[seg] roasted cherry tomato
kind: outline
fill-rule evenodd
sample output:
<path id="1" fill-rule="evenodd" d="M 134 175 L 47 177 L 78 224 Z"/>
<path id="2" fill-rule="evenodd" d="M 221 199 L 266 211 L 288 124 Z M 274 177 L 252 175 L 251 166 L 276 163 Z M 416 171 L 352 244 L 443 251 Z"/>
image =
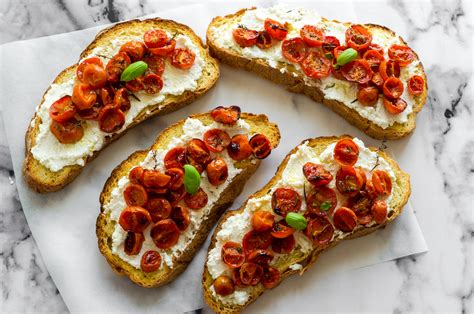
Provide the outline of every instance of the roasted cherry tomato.
<path id="1" fill-rule="evenodd" d="M 407 105 L 406 101 L 400 98 L 393 100 L 391 100 L 385 97 L 383 103 L 385 108 L 389 113 L 394 114 L 398 114 L 402 112 L 406 109 Z"/>
<path id="2" fill-rule="evenodd" d="M 227 132 L 223 130 L 219 129 L 215 128 L 217 129 L 212 129 L 205 132 L 203 136 L 204 143 L 205 143 L 209 150 L 216 153 L 221 152 L 230 144 L 231 139 Z"/>
<path id="3" fill-rule="evenodd" d="M 348 138 L 345 138 L 338 141 L 334 148 L 334 158 L 339 164 L 344 165 L 353 165 L 357 162 L 359 154 L 359 150 L 357 144 L 353 140 Z"/>
<path id="4" fill-rule="evenodd" d="M 205 191 L 201 188 L 199 188 L 199 190 L 193 195 L 192 195 L 188 193 L 185 195 L 184 200 L 185 204 L 191 209 L 194 210 L 198 210 L 202 208 L 207 205 L 208 199 L 208 197 Z"/>
<path id="5" fill-rule="evenodd" d="M 394 77 L 389 77 L 384 83 L 383 88 L 383 92 L 385 97 L 391 99 L 391 100 L 399 98 L 403 94 L 404 88 L 402 81 L 398 78 Z"/>
<path id="6" fill-rule="evenodd" d="M 269 33 L 266 31 L 261 31 L 258 36 L 257 39 L 256 45 L 261 49 L 267 49 L 273 46 L 273 40 Z"/>
<path id="7" fill-rule="evenodd" d="M 415 96 L 421 95 L 424 91 L 425 87 L 425 81 L 423 77 L 419 75 L 414 75 L 409 79 L 407 84 L 409 93 Z"/>
<path id="8" fill-rule="evenodd" d="M 390 60 L 386 61 L 382 61 L 379 67 L 379 72 L 385 82 L 389 77 L 399 77 L 400 75 L 400 67 L 398 63 L 393 61 L 394 60 Z"/>
<path id="9" fill-rule="evenodd" d="M 165 171 L 165 174 L 169 176 L 170 180 L 167 187 L 171 190 L 177 190 L 183 186 L 184 182 L 184 172 L 182 169 L 178 168 L 170 168 Z"/>
<path id="10" fill-rule="evenodd" d="M 87 82 L 83 82 L 83 72 L 85 67 L 90 64 L 94 64 L 98 66 L 103 67 L 103 63 L 99 57 L 91 57 L 87 59 L 86 59 L 80 63 L 76 70 L 76 75 L 78 80 L 84 83 L 86 83 Z"/>
<path id="11" fill-rule="evenodd" d="M 188 209 L 186 207 L 177 205 L 179 206 L 174 206 L 171 211 L 170 217 L 176 224 L 179 230 L 182 231 L 186 230 L 190 223 L 190 218 Z"/>
<path id="12" fill-rule="evenodd" d="M 119 88 L 115 93 L 113 101 L 113 106 L 118 108 L 124 112 L 129 110 L 131 106 L 131 103 L 129 97 L 129 92 L 124 88 Z"/>
<path id="13" fill-rule="evenodd" d="M 112 87 L 108 86 L 100 88 L 98 98 L 99 96 L 98 103 L 100 99 L 100 104 L 103 106 L 109 105 L 109 104 L 113 103 L 114 95 L 115 95 L 115 91 Z"/>
<path id="14" fill-rule="evenodd" d="M 372 174 L 372 182 L 374 186 L 376 192 L 382 195 L 388 195 L 391 193 L 392 189 L 392 183 L 390 177 L 387 172 L 386 172 L 382 170 L 374 170 Z"/>
<path id="15" fill-rule="evenodd" d="M 276 287 L 280 281 L 281 280 L 281 276 L 279 271 L 275 268 L 270 266 L 263 268 L 263 273 L 261 281 L 263 285 L 266 289 L 270 289 Z"/>
<path id="16" fill-rule="evenodd" d="M 113 133 L 119 131 L 125 123 L 125 116 L 122 110 L 114 106 L 109 105 L 101 109 L 99 113 L 99 128 L 104 132 L 109 133 Z"/>
<path id="17" fill-rule="evenodd" d="M 306 196 L 306 202 L 308 211 L 315 214 L 319 216 L 324 216 L 332 214 L 337 204 L 337 198 L 336 194 L 334 190 L 326 186 L 322 186 L 320 187 L 312 188 Z"/>
<path id="18" fill-rule="evenodd" d="M 161 260 L 162 260 L 160 255 L 157 251 L 153 250 L 148 250 L 150 251 L 145 252 L 142 257 L 141 260 L 141 267 L 142 271 L 147 272 L 145 273 L 153 272 L 159 269 L 161 265 Z"/>
<path id="19" fill-rule="evenodd" d="M 151 221 L 151 217 L 148 211 L 147 211 L 141 207 L 131 206 L 124 209 L 121 213 L 119 219 L 119 223 L 125 231 L 138 232 L 143 232 L 147 228 Z"/>
<path id="20" fill-rule="evenodd" d="M 160 249 L 166 249 L 170 248 L 176 244 L 179 239 L 180 231 L 178 227 L 175 222 L 171 219 L 165 219 L 157 222 L 152 228 L 150 232 L 151 237 L 156 246 Z"/>
<path id="21" fill-rule="evenodd" d="M 302 199 L 300 195 L 294 190 L 290 188 L 278 188 L 273 192 L 272 199 L 272 205 L 273 211 L 277 214 L 281 216 L 286 217 L 288 212 L 298 212 L 301 207 Z"/>
<path id="22" fill-rule="evenodd" d="M 103 67 L 95 64 L 89 64 L 84 67 L 83 72 L 82 82 L 87 84 L 91 86 L 96 89 L 100 88 L 105 86 L 107 82 L 107 73 Z"/>
<path id="23" fill-rule="evenodd" d="M 166 57 L 172 55 L 176 45 L 176 41 L 172 38 L 168 40 L 167 40 L 165 44 L 165 45 L 159 47 L 153 48 L 149 48 L 148 50 L 153 54 L 157 56 L 164 57 Z"/>
<path id="24" fill-rule="evenodd" d="M 168 39 L 168 37 L 165 31 L 160 29 L 152 29 L 145 32 L 143 38 L 144 36 L 144 40 L 145 44 L 148 48 L 154 48 L 161 47 L 165 45 Z"/>
<path id="25" fill-rule="evenodd" d="M 143 178 L 144 170 L 141 166 L 137 166 L 132 169 L 131 170 L 129 173 L 129 179 L 132 184 L 143 184 Z"/>
<path id="26" fill-rule="evenodd" d="M 189 141 L 186 145 L 186 156 L 187 162 L 195 167 L 200 174 L 204 170 L 207 165 L 211 160 L 211 156 L 209 150 L 206 145 L 203 141 L 197 138 L 193 138 L 193 139 Z"/>
<path id="27" fill-rule="evenodd" d="M 251 262 L 262 266 L 265 266 L 269 264 L 272 260 L 274 256 L 273 255 L 270 251 L 261 249 L 259 249 L 252 251 L 248 256 L 247 262 Z"/>
<path id="28" fill-rule="evenodd" d="M 160 76 L 163 74 L 165 67 L 165 63 L 164 58 L 153 54 L 148 54 L 150 55 L 145 56 L 143 60 L 148 65 L 148 69 L 152 71 L 156 75 Z"/>
<path id="29" fill-rule="evenodd" d="M 379 67 L 381 62 L 385 60 L 384 59 L 383 54 L 382 54 L 375 50 L 367 50 L 363 55 L 363 59 L 365 59 L 373 70 L 377 70 Z"/>
<path id="30" fill-rule="evenodd" d="M 206 171 L 208 180 L 212 185 L 217 186 L 225 182 L 228 176 L 228 168 L 226 163 L 225 160 L 219 157 L 217 157 L 209 163 L 206 167 Z"/>
<path id="31" fill-rule="evenodd" d="M 274 222 L 273 226 L 271 230 L 271 235 L 276 238 L 283 238 L 287 237 L 291 235 L 296 231 L 288 225 L 284 219 L 281 220 L 277 222 Z"/>
<path id="32" fill-rule="evenodd" d="M 277 253 L 282 254 L 288 254 L 292 252 L 295 246 L 296 242 L 293 234 L 289 236 L 284 238 L 273 238 L 272 241 L 272 250 Z"/>
<path id="33" fill-rule="evenodd" d="M 379 96 L 379 91 L 377 87 L 372 86 L 369 86 L 365 87 L 359 88 L 357 95 L 357 98 L 360 103 L 365 106 L 373 106 L 378 102 Z"/>
<path id="34" fill-rule="evenodd" d="M 137 92 L 143 90 L 144 88 L 143 77 L 138 77 L 134 79 L 126 82 L 125 84 L 125 88 L 129 91 L 133 92 Z"/>
<path id="35" fill-rule="evenodd" d="M 231 295 L 234 291 L 234 284 L 233 280 L 229 277 L 225 275 L 220 275 L 222 276 L 217 277 L 213 284 L 215 292 L 219 295 L 224 296 Z"/>
<path id="36" fill-rule="evenodd" d="M 71 96 L 66 95 L 59 99 L 54 102 L 49 109 L 49 114 L 52 120 L 62 123 L 67 121 L 71 119 L 75 116 L 76 112 L 76 108 L 72 102 Z"/>
<path id="37" fill-rule="evenodd" d="M 336 175 L 336 186 L 338 190 L 341 194 L 352 196 L 356 194 L 363 188 L 363 184 L 365 183 L 364 178 L 364 173 L 357 171 L 353 166 L 347 166 L 343 165 L 338 171 Z"/>
<path id="38" fill-rule="evenodd" d="M 387 218 L 387 205 L 384 201 L 380 200 L 376 200 L 372 206 L 371 210 L 372 212 L 373 217 L 377 224 L 380 224 L 384 222 Z"/>
<path id="39" fill-rule="evenodd" d="M 154 198 L 149 198 L 149 199 L 146 204 L 145 207 L 148 211 L 150 214 L 152 221 L 155 223 L 161 220 L 166 219 L 170 216 L 172 208 L 172 207 L 169 201 L 162 197 L 152 197 Z"/>
<path id="40" fill-rule="evenodd" d="M 364 84 L 369 82 L 371 80 L 373 73 L 368 62 L 363 59 L 357 59 L 357 60 L 350 62 L 341 67 L 341 72 L 345 79 L 352 82 L 356 82 L 360 84 Z"/>
<path id="41" fill-rule="evenodd" d="M 228 153 L 231 158 L 238 161 L 246 159 L 251 156 L 253 150 L 249 143 L 247 136 L 242 134 L 238 134 L 238 135 L 233 136 L 229 145 L 227 148 Z"/>
<path id="42" fill-rule="evenodd" d="M 355 213 L 360 224 L 365 225 L 371 222 L 373 218 L 371 211 L 371 208 L 373 201 L 372 199 L 366 191 L 361 191 L 355 195 L 348 198 L 347 202 L 346 207 L 350 208 Z"/>
<path id="43" fill-rule="evenodd" d="M 333 218 L 334 226 L 338 229 L 344 232 L 352 232 L 355 228 L 357 225 L 357 217 L 355 213 L 350 209 L 346 207 L 341 207 L 335 211 Z"/>
<path id="44" fill-rule="evenodd" d="M 370 50 L 374 50 L 376 51 L 383 56 L 384 54 L 384 48 L 379 45 L 375 43 L 371 42 L 368 48 L 367 47 L 367 51 Z"/>
<path id="45" fill-rule="evenodd" d="M 130 66 L 131 62 L 130 58 L 127 53 L 121 52 L 120 52 L 110 59 L 106 66 L 107 77 L 108 81 L 112 83 L 116 83 L 120 81 L 120 77 L 122 73 L 129 64 Z"/>
<path id="46" fill-rule="evenodd" d="M 159 76 L 155 74 L 147 74 L 143 79 L 144 91 L 148 94 L 153 94 L 151 95 L 158 93 L 163 87 L 163 81 L 160 76 Z"/>
<path id="47" fill-rule="evenodd" d="M 325 245 L 331 241 L 334 233 L 334 228 L 327 218 L 321 217 L 316 217 L 316 218 L 309 220 L 307 226 L 305 230 L 305 234 L 314 244 L 321 245 Z"/>
<path id="48" fill-rule="evenodd" d="M 124 193 L 124 197 L 127 204 L 127 205 L 132 206 L 138 206 L 142 207 L 146 204 L 148 200 L 148 196 L 146 191 L 143 186 L 136 184 L 129 184 L 125 189 L 123 193 Z"/>
<path id="49" fill-rule="evenodd" d="M 97 95 L 92 87 L 92 86 L 86 84 L 80 83 L 76 83 L 73 88 L 73 91 L 71 99 L 77 109 L 82 110 L 88 109 L 92 107 L 95 103 L 97 99 Z"/>
<path id="50" fill-rule="evenodd" d="M 411 63 L 415 59 L 415 55 L 413 51 L 407 46 L 399 45 L 393 44 L 395 45 L 390 46 L 388 50 L 388 52 L 389 58 L 395 61 L 401 66 L 405 66 Z"/>
<path id="51" fill-rule="evenodd" d="M 191 68 L 194 63 L 195 59 L 195 55 L 191 50 L 184 48 L 178 48 L 176 49 L 175 49 L 171 57 L 171 64 L 176 67 L 182 69 L 187 69 Z"/>
<path id="52" fill-rule="evenodd" d="M 297 38 L 287 39 L 289 40 L 284 40 L 282 44 L 282 54 L 284 58 L 291 62 L 298 63 L 304 60 L 306 56 L 307 52 L 307 48 L 305 43 L 301 38 L 295 37 Z"/>
<path id="53" fill-rule="evenodd" d="M 143 183 L 145 187 L 150 188 L 161 188 L 166 187 L 169 182 L 170 182 L 171 178 L 170 176 L 163 173 L 158 170 L 150 170 L 146 169 L 144 172 L 143 179 Z"/>
<path id="54" fill-rule="evenodd" d="M 142 245 L 145 239 L 144 235 L 140 232 L 138 233 L 132 232 L 128 232 L 124 242 L 124 252 L 128 255 L 137 255 L 140 251 L 142 247 Z"/>
<path id="55" fill-rule="evenodd" d="M 323 45 L 325 41 L 325 36 L 323 30 L 315 26 L 311 25 L 306 25 L 301 28 L 300 32 L 300 36 L 307 45 L 311 47 L 318 47 Z"/>
<path id="56" fill-rule="evenodd" d="M 250 139 L 249 143 L 252 148 L 254 156 L 259 159 L 263 159 L 269 156 L 271 152 L 272 148 L 271 144 L 269 140 L 265 135 L 261 134 L 256 134 Z"/>
<path id="57" fill-rule="evenodd" d="M 240 278 L 243 284 L 255 286 L 259 283 L 262 277 L 263 273 L 263 268 L 259 265 L 252 263 L 246 262 L 241 266 L 240 271 Z"/>
<path id="58" fill-rule="evenodd" d="M 254 250 L 259 249 L 267 249 L 271 244 L 272 240 L 272 236 L 270 232 L 269 231 L 263 232 L 258 232 L 254 230 L 252 230 L 247 233 L 244 236 L 242 241 L 242 245 L 245 253 L 249 253 Z"/>
<path id="59" fill-rule="evenodd" d="M 183 147 L 176 147 L 167 152 L 167 153 L 164 158 L 164 164 L 166 169 L 175 168 L 183 168 L 183 167 L 186 163 L 186 149 Z"/>
<path id="60" fill-rule="evenodd" d="M 57 122 L 53 120 L 50 126 L 50 130 L 59 142 L 63 144 L 70 144 L 78 142 L 84 135 L 84 131 L 82 126 L 80 122 L 74 118 L 62 123 Z"/>
<path id="61" fill-rule="evenodd" d="M 328 171 L 321 165 L 310 162 L 307 162 L 307 163 L 303 165 L 303 173 L 307 180 L 315 187 L 325 186 L 331 182 L 333 178 L 332 174 Z"/>
<path id="62" fill-rule="evenodd" d="M 101 108 L 102 110 L 102 105 L 97 102 L 91 107 L 91 108 L 83 110 L 76 110 L 79 117 L 85 120 L 98 120 L 99 115 Z"/>
<path id="63" fill-rule="evenodd" d="M 247 29 L 247 28 L 240 27 L 235 29 L 232 32 L 233 37 L 237 44 L 242 47 L 249 47 L 254 46 L 257 42 L 257 40 L 259 33 L 258 31 L 252 30 Z"/>
<path id="64" fill-rule="evenodd" d="M 304 73 L 309 77 L 316 79 L 327 77 L 331 72 L 331 62 L 324 56 L 319 52 L 314 50 L 309 52 L 305 58 L 301 63 L 301 66 Z"/>
<path id="65" fill-rule="evenodd" d="M 333 57 L 333 52 L 336 47 L 340 46 L 340 42 L 336 37 L 332 36 L 325 36 L 325 42 L 321 45 L 322 50 L 326 57 L 330 56 L 330 59 L 334 58 Z"/>
<path id="66" fill-rule="evenodd" d="M 372 77 L 371 82 L 381 91 L 383 86 L 384 80 L 380 72 L 374 72 Z"/>
<path id="67" fill-rule="evenodd" d="M 366 48 L 370 45 L 372 40 L 372 36 L 370 32 L 364 27 L 361 25 L 351 25 L 346 31 L 345 35 L 346 37 L 346 42 L 348 46 L 356 50 L 361 50 Z"/>
<path id="68" fill-rule="evenodd" d="M 181 186 L 181 187 L 176 190 L 168 190 L 166 196 L 167 200 L 171 203 L 172 206 L 176 206 L 185 196 L 186 195 L 186 191 L 184 185 Z"/>
<path id="69" fill-rule="evenodd" d="M 365 188 L 365 192 L 366 192 L 369 198 L 374 199 L 378 197 L 378 193 L 376 192 L 371 179 L 367 179 Z"/>
<path id="70" fill-rule="evenodd" d="M 131 41 L 126 43 L 120 48 L 120 52 L 123 52 L 127 54 L 130 58 L 132 62 L 134 62 L 142 60 L 146 50 L 146 45 L 139 41 Z"/>
<path id="71" fill-rule="evenodd" d="M 261 210 L 258 210 L 253 213 L 251 221 L 252 225 L 252 226 L 255 231 L 262 232 L 270 230 L 273 226 L 275 219 L 274 215 L 270 212 Z"/>
<path id="72" fill-rule="evenodd" d="M 288 31 L 285 26 L 281 23 L 272 19 L 268 18 L 267 18 L 264 23 L 264 27 L 266 32 L 273 38 L 280 41 L 284 39 L 287 35 Z"/>
<path id="73" fill-rule="evenodd" d="M 214 121 L 224 124 L 229 125 L 233 125 L 240 119 L 241 111 L 240 107 L 236 106 L 232 106 L 228 107 L 219 106 L 212 110 L 211 115 Z"/>
<path id="74" fill-rule="evenodd" d="M 244 263 L 245 259 L 245 257 L 242 246 L 238 243 L 230 241 L 228 241 L 222 246 L 221 253 L 222 260 L 223 260 L 225 264 L 232 268 L 238 268 Z"/>

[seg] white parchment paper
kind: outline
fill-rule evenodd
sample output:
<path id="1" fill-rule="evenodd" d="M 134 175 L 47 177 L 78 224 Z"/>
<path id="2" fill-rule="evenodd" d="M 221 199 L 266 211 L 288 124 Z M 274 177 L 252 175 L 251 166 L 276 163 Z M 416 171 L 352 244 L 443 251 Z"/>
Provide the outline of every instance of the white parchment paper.
<path id="1" fill-rule="evenodd" d="M 0 46 L 0 99 L 21 202 L 30 227 L 46 265 L 64 300 L 72 312 L 94 311 L 149 312 L 183 312 L 203 307 L 201 277 L 207 244 L 200 250 L 186 271 L 174 282 L 162 288 L 146 289 L 131 283 L 127 278 L 116 276 L 98 250 L 94 224 L 99 211 L 99 194 L 112 169 L 134 151 L 150 146 L 157 134 L 167 126 L 193 113 L 206 111 L 218 105 L 237 104 L 245 111 L 266 114 L 281 127 L 282 141 L 247 184 L 242 194 L 235 202 L 231 209 L 237 209 L 248 195 L 262 187 L 273 175 L 278 165 L 287 153 L 304 139 L 323 135 L 352 134 L 372 145 L 380 145 L 325 107 L 315 103 L 304 96 L 293 94 L 274 84 L 249 73 L 222 65 L 220 81 L 209 93 L 188 107 L 164 117 L 154 118 L 133 129 L 123 138 L 109 146 L 98 158 L 88 165 L 77 179 L 63 190 L 53 194 L 39 195 L 29 189 L 23 181 L 21 169 L 24 156 L 24 134 L 43 93 L 61 70 L 77 61 L 80 53 L 102 27 L 31 40 L 11 43 Z M 335 274 L 417 253 L 428 250 L 409 203 L 400 217 L 388 227 L 368 236 L 343 243 L 323 256 L 308 274 L 300 278 L 292 278 L 272 292 L 266 294 L 251 307 L 252 311 L 288 311 L 303 301 L 325 299 L 317 281 L 327 281 Z M 242 7 L 255 5 L 259 3 L 229 2 L 204 5 L 195 5 L 156 14 L 189 25 L 204 39 L 208 23 L 214 16 L 232 13 Z M 304 2 L 305 7 L 317 9 L 321 15 L 343 21 L 357 21 L 351 2 Z M 395 150 L 395 154 L 407 153 Z"/>

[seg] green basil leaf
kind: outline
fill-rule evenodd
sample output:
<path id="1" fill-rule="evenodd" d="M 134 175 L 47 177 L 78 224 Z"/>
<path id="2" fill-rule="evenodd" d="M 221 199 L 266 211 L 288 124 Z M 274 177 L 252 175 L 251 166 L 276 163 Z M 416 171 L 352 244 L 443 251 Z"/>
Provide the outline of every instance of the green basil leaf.
<path id="1" fill-rule="evenodd" d="M 289 212 L 286 217 L 285 220 L 288 224 L 291 227 L 297 230 L 301 230 L 305 229 L 307 225 L 307 221 L 305 217 L 301 214 L 292 212 Z"/>
<path id="2" fill-rule="evenodd" d="M 352 48 L 346 48 L 337 58 L 337 65 L 342 66 L 356 59 L 358 55 L 357 51 Z"/>
<path id="3" fill-rule="evenodd" d="M 320 209 L 324 211 L 328 211 L 331 207 L 331 203 L 327 201 L 325 201 L 320 204 Z"/>
<path id="4" fill-rule="evenodd" d="M 189 164 L 185 164 L 184 167 L 185 174 L 184 175 L 184 184 L 186 192 L 191 193 L 189 194 L 193 195 L 198 191 L 200 186 L 201 178 L 199 173 L 195 167 Z"/>
<path id="5" fill-rule="evenodd" d="M 129 65 L 122 73 L 120 79 L 122 81 L 130 81 L 142 75 L 148 68 L 148 64 L 142 61 L 138 61 Z"/>

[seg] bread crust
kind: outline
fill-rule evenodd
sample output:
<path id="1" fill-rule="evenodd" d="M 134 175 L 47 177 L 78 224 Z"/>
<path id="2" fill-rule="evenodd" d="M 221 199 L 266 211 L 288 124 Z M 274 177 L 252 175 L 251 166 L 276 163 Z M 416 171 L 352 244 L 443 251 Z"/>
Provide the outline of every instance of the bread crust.
<path id="1" fill-rule="evenodd" d="M 198 88 L 194 91 L 187 91 L 178 96 L 167 95 L 164 101 L 148 106 L 141 111 L 130 125 L 121 133 L 112 135 L 105 140 L 102 148 L 86 158 L 85 165 L 98 156 L 100 152 L 111 143 L 127 133 L 127 131 L 147 119 L 159 115 L 164 115 L 177 110 L 193 102 L 213 87 L 219 76 L 219 68 L 216 60 L 210 56 L 208 48 L 196 34 L 188 26 L 169 20 L 156 18 L 152 19 L 140 20 L 137 19 L 117 24 L 98 33 L 95 38 L 85 49 L 81 54 L 79 60 L 87 56 L 95 47 L 109 44 L 111 39 L 121 35 L 136 32 L 142 32 L 146 29 L 157 27 L 173 32 L 177 31 L 189 37 L 199 48 L 206 62 L 203 70 L 203 74 L 198 81 Z M 33 157 L 31 150 L 34 146 L 41 121 L 36 111 L 25 135 L 25 159 L 23 165 L 23 178 L 32 189 L 40 193 L 47 193 L 57 191 L 63 188 L 81 173 L 84 166 L 76 165 L 67 166 L 56 172 L 50 170 Z M 74 76 L 78 62 L 62 71 L 51 84 L 61 83 Z M 40 106 L 44 103 L 44 98 L 50 87 L 44 93 Z"/>
<path id="2" fill-rule="evenodd" d="M 383 151 L 372 147 L 368 148 L 375 151 L 388 162 L 395 174 L 397 181 L 393 184 L 392 199 L 390 206 L 393 209 L 384 223 L 370 227 L 365 227 L 360 225 L 349 235 L 342 239 L 337 239 L 326 246 L 316 248 L 307 256 L 303 258 L 294 257 L 288 259 L 292 262 L 286 266 L 296 263 L 303 265 L 302 270 L 294 270 L 288 269 L 281 274 L 282 282 L 289 276 L 298 273 L 301 275 L 314 264 L 318 257 L 323 253 L 343 241 L 360 237 L 371 233 L 378 229 L 383 228 L 397 218 L 401 213 L 404 206 L 408 201 L 411 191 L 409 175 L 401 170 L 398 164 Z M 225 304 L 216 299 L 210 290 L 213 280 L 207 268 L 207 257 L 202 280 L 205 301 L 216 313 L 239 313 L 266 291 L 262 284 L 252 287 L 250 299 L 243 305 L 233 305 Z M 216 235 L 222 229 L 222 225 L 226 219 L 233 215 L 243 212 L 247 204 L 249 199 L 261 197 L 267 194 L 270 189 L 279 181 L 291 155 L 297 151 L 299 145 L 289 152 L 278 168 L 273 178 L 259 191 L 249 196 L 246 202 L 237 210 L 233 211 L 229 211 L 222 216 L 212 236 L 210 245 L 208 249 L 208 253 L 213 249 L 217 242 Z M 319 154 L 329 145 L 343 138 L 352 138 L 352 136 L 345 135 L 338 137 L 333 136 L 329 137 L 321 137 L 302 141 L 300 145 L 307 141 L 309 145 Z"/>
<path id="3" fill-rule="evenodd" d="M 338 100 L 325 99 L 322 91 L 317 87 L 305 84 L 305 78 L 304 74 L 295 70 L 290 64 L 288 72 L 283 73 L 278 69 L 270 66 L 268 62 L 263 59 L 247 58 L 229 49 L 220 47 L 213 39 L 212 32 L 212 28 L 227 23 L 237 23 L 246 11 L 257 9 L 253 8 L 243 9 L 235 13 L 222 17 L 217 17 L 212 20 L 208 27 L 206 37 L 211 54 L 221 62 L 239 68 L 249 71 L 278 84 L 284 85 L 286 89 L 292 92 L 306 95 L 315 101 L 321 103 L 332 110 L 352 124 L 370 136 L 376 139 L 399 139 L 404 137 L 413 132 L 416 126 L 416 116 L 426 103 L 428 92 L 427 84 L 423 94 L 417 97 L 416 102 L 413 108 L 413 112 L 408 115 L 408 121 L 402 124 L 396 123 L 389 127 L 384 129 L 363 117 L 356 111 L 348 107 Z M 396 36 L 395 32 L 384 26 L 373 24 L 361 24 L 370 29 L 378 29 L 388 33 L 392 36 Z M 418 65 L 419 70 L 426 82 L 427 78 L 421 60 Z M 336 20 L 331 21 L 341 23 L 348 27 L 352 23 L 343 23 Z M 406 43 L 402 37 L 398 36 L 405 45 Z M 418 55 L 415 53 L 416 60 L 419 60 Z M 324 17 L 323 20 L 328 21 Z"/>
<path id="4" fill-rule="evenodd" d="M 105 211 L 104 205 L 109 202 L 112 190 L 116 187 L 120 178 L 128 174 L 130 170 L 144 160 L 150 150 L 164 149 L 173 138 L 181 135 L 185 119 L 170 126 L 159 135 L 150 149 L 135 152 L 114 169 L 105 184 L 100 196 L 101 212 L 97 219 L 96 228 L 99 249 L 113 270 L 118 274 L 128 276 L 132 281 L 141 286 L 150 288 L 164 285 L 170 282 L 183 272 L 205 240 L 208 234 L 222 214 L 232 203 L 241 192 L 246 182 L 257 169 L 260 163 L 259 159 L 255 164 L 248 160 L 237 162 L 235 166 L 243 170 L 232 181 L 222 193 L 196 232 L 195 236 L 182 253 L 177 257 L 173 258 L 173 268 L 169 268 L 165 263 L 163 269 L 150 273 L 145 273 L 122 260 L 111 251 L 111 237 L 116 223 L 109 220 L 109 215 Z M 262 133 L 268 137 L 274 148 L 279 144 L 280 138 L 279 130 L 276 124 L 271 123 L 265 115 L 258 115 L 242 113 L 241 117 L 251 126 L 251 132 Z M 191 115 L 191 118 L 199 119 L 206 125 L 213 122 L 210 113 Z"/>

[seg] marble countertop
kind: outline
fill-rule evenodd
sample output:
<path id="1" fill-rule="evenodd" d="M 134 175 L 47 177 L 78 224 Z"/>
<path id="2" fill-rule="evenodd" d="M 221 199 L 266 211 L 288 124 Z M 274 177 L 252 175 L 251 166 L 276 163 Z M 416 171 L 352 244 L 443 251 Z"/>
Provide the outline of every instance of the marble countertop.
<path id="1" fill-rule="evenodd" d="M 357 0 L 356 10 L 360 21 L 384 24 L 383 16 L 375 8 L 385 7 L 388 14 L 396 14 L 407 40 L 424 61 L 430 85 L 429 100 L 418 120 L 417 131 L 424 136 L 404 139 L 391 145 L 403 145 L 403 140 L 426 147 L 425 156 L 412 156 L 413 161 L 423 159 L 425 175 L 430 177 L 430 184 L 417 184 L 419 177 L 412 177 L 413 191 L 411 201 L 430 250 L 428 253 L 403 258 L 351 271 L 348 279 L 363 282 L 365 287 L 354 293 L 354 299 L 334 305 L 334 311 L 382 312 L 452 312 L 473 313 L 473 299 L 474 279 L 472 263 L 474 242 L 473 192 L 474 186 L 474 139 L 472 63 L 468 56 L 472 55 L 472 3 L 468 1 L 407 1 L 378 2 Z M 3 121 L 0 117 L 0 288 L 0 312 L 64 312 L 68 310 L 46 269 L 26 221 L 16 191 L 13 169 L 5 134 Z M 120 0 L 42 0 L 36 1 L 1 0 L 0 5 L 0 43 L 45 36 L 127 19 L 185 5 L 186 1 Z M 411 163 L 408 154 L 399 162 L 408 173 L 421 163 Z M 327 302 L 338 301 L 337 296 Z"/>

